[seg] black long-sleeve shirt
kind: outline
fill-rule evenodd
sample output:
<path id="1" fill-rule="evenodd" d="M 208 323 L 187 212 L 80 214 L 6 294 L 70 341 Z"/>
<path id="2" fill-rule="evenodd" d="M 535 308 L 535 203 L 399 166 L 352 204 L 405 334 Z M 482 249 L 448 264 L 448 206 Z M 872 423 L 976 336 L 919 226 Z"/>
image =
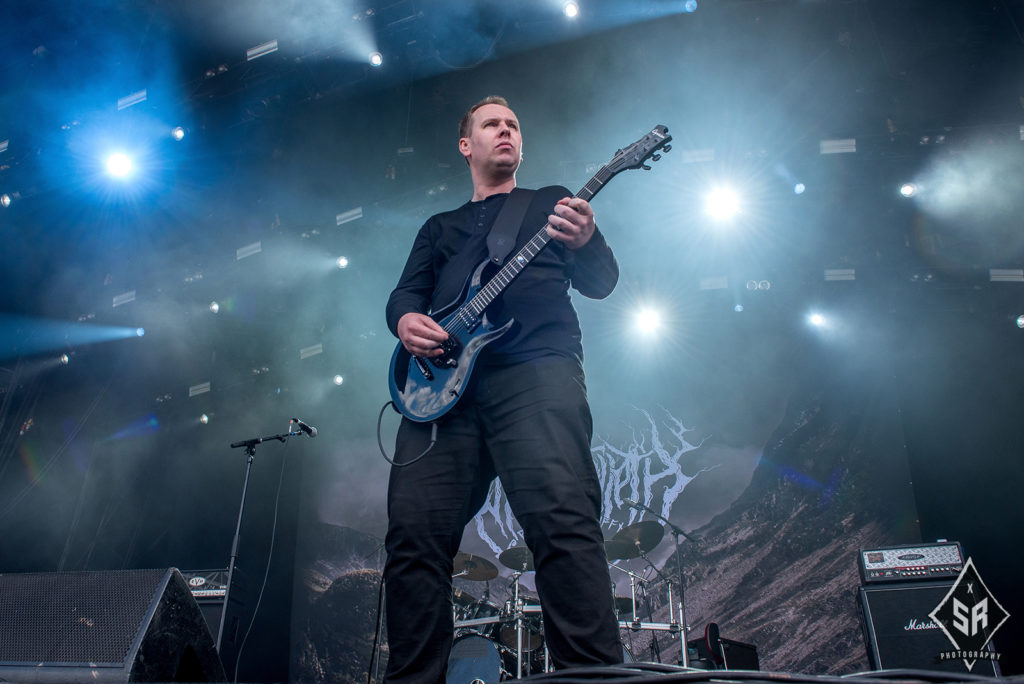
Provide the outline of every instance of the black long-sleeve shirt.
<path id="1" fill-rule="evenodd" d="M 549 355 L 583 358 L 579 322 L 568 292 L 570 286 L 589 298 L 600 299 L 609 295 L 618 281 L 618 264 L 600 231 L 595 231 L 588 243 L 577 250 L 570 250 L 560 241 L 552 240 L 516 278 L 487 312 L 490 322 L 500 325 L 511 317 L 518 321 L 511 332 L 489 346 L 481 362 L 490 365 L 517 363 Z M 406 312 L 429 313 L 445 309 L 457 300 L 472 271 L 489 256 L 485 239 L 509 194 L 497 194 L 480 201 L 471 201 L 454 210 L 434 215 L 426 221 L 419 231 L 398 284 L 391 294 L 386 309 L 388 327 L 397 335 L 397 323 Z M 513 254 L 525 245 L 545 224 L 557 201 L 573 194 L 562 186 L 547 186 L 536 191 L 519 231 Z"/>

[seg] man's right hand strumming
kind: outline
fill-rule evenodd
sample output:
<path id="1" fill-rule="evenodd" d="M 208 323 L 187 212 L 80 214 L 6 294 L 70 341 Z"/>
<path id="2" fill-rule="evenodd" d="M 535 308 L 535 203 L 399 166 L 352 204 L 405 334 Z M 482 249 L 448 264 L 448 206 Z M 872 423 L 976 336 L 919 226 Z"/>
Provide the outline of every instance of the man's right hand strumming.
<path id="1" fill-rule="evenodd" d="M 426 357 L 440 356 L 443 352 L 439 345 L 447 339 L 448 335 L 439 324 L 427 315 L 411 312 L 402 316 L 398 321 L 397 328 L 398 335 L 405 349 L 415 356 Z"/>

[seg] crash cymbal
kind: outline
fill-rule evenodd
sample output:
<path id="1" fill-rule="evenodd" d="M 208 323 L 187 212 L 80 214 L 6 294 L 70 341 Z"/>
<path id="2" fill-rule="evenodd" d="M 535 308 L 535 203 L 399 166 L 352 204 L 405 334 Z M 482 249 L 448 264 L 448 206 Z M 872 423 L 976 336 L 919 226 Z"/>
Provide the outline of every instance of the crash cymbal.
<path id="1" fill-rule="evenodd" d="M 616 541 L 625 541 L 638 550 L 637 555 L 648 552 L 657 546 L 664 536 L 664 528 L 658 523 L 654 521 L 641 521 L 624 528 L 612 538 Z"/>
<path id="2" fill-rule="evenodd" d="M 496 577 L 498 573 L 497 567 L 489 561 L 479 556 L 463 552 L 459 552 L 454 559 L 454 576 L 464 579 L 475 581 L 484 581 L 492 579 Z"/>
<path id="3" fill-rule="evenodd" d="M 535 570 L 532 552 L 526 547 L 513 547 L 506 550 L 499 555 L 498 560 L 506 567 L 518 572 L 527 572 Z"/>
<path id="4" fill-rule="evenodd" d="M 627 541 L 613 539 L 604 541 L 606 557 L 609 561 L 621 559 L 630 559 L 640 557 L 635 545 Z"/>

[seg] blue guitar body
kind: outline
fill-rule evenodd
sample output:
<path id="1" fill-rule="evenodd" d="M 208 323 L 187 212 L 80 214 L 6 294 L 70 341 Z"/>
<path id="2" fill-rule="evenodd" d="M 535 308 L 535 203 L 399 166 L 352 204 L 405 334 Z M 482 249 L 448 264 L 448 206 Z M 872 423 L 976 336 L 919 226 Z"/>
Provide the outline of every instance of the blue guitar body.
<path id="1" fill-rule="evenodd" d="M 485 312 L 477 316 L 464 302 L 471 302 L 484 285 L 482 279 L 489 262 L 485 261 L 474 270 L 456 301 L 430 316 L 449 332 L 449 339 L 442 345 L 443 355 L 431 358 L 414 357 L 399 343 L 394 351 L 389 368 L 389 388 L 392 400 L 403 415 L 416 422 L 430 422 L 443 416 L 461 399 L 479 355 L 487 345 L 503 336 L 515 324 L 513 319 L 497 329 L 491 325 Z"/>

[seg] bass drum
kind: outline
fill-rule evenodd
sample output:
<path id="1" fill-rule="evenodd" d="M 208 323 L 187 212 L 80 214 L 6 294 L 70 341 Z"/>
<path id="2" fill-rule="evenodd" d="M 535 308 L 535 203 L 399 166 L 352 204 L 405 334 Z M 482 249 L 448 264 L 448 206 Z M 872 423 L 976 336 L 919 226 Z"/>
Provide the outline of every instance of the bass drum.
<path id="1" fill-rule="evenodd" d="M 448 661 L 446 684 L 480 684 L 500 681 L 502 673 L 502 660 L 497 646 L 488 638 L 474 634 L 467 634 L 455 639 Z"/>

